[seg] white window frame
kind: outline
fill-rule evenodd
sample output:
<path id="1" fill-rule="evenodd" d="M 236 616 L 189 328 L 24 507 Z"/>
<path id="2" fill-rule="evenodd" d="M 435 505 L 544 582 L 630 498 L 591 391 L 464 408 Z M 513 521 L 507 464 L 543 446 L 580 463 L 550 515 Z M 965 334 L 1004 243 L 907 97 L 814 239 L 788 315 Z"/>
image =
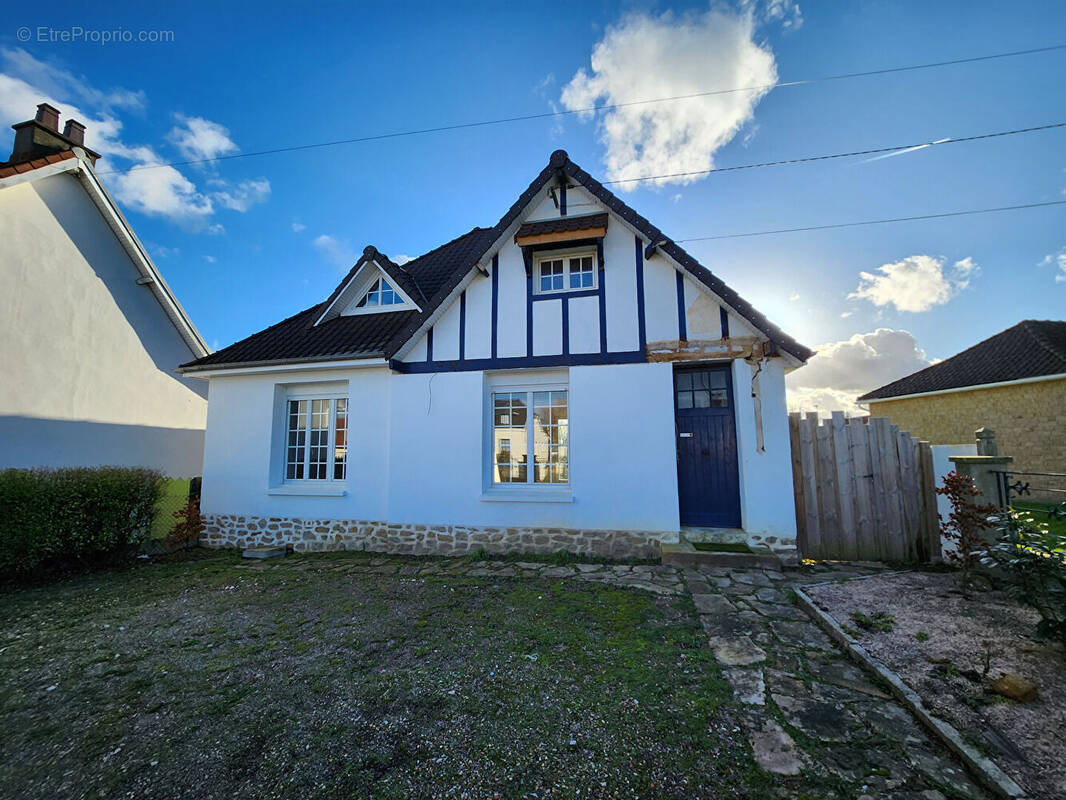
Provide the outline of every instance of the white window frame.
<path id="1" fill-rule="evenodd" d="M 583 246 L 579 248 L 539 251 L 534 253 L 533 264 L 533 294 L 538 295 L 559 295 L 576 292 L 593 291 L 598 290 L 599 276 L 598 252 L 596 247 Z M 592 261 L 592 275 L 593 281 L 591 286 L 570 288 L 571 259 L 591 257 Z M 542 262 L 562 260 L 564 265 L 563 272 L 563 289 L 541 289 L 541 277 L 540 270 Z"/>
<path id="2" fill-rule="evenodd" d="M 573 470 L 573 448 L 572 437 L 568 431 L 567 444 L 568 483 L 538 483 L 532 480 L 534 473 L 532 428 L 534 421 L 532 394 L 538 392 L 563 391 L 567 392 L 567 413 L 568 427 L 572 433 L 572 399 L 568 376 L 561 379 L 557 373 L 521 381 L 487 381 L 484 404 L 486 443 L 484 454 L 484 469 L 485 485 L 481 500 L 486 501 L 540 502 L 572 502 Z M 527 481 L 522 483 L 517 482 L 495 483 L 495 420 L 494 415 L 495 395 L 502 393 L 526 393 L 528 405 L 526 427 L 527 449 Z"/>
<path id="3" fill-rule="evenodd" d="M 305 389 L 293 387 L 285 393 L 282 409 L 280 475 L 280 485 L 294 487 L 342 487 L 346 485 L 348 473 L 348 460 L 352 447 L 352 405 L 347 392 L 339 391 L 324 391 L 320 388 L 309 387 Z M 288 448 L 290 403 L 294 401 L 310 401 L 323 400 L 329 402 L 329 422 L 327 436 L 327 476 L 323 478 L 313 478 L 306 477 L 309 472 L 309 459 L 310 443 L 306 441 L 303 447 L 304 478 L 288 478 Z M 347 427 L 346 448 L 344 464 L 344 478 L 334 478 L 335 467 L 337 404 L 338 399 L 346 401 L 346 421 Z"/>
<path id="4" fill-rule="evenodd" d="M 420 310 L 420 308 L 404 290 L 399 286 L 398 282 L 375 264 L 367 264 L 367 275 L 360 275 L 357 281 L 350 285 L 352 300 L 348 301 L 341 312 L 340 316 L 351 316 L 369 314 L 388 313 L 397 311 Z M 394 293 L 403 301 L 396 304 L 358 307 L 357 305 L 370 290 L 378 280 L 383 280 L 388 282 Z"/>

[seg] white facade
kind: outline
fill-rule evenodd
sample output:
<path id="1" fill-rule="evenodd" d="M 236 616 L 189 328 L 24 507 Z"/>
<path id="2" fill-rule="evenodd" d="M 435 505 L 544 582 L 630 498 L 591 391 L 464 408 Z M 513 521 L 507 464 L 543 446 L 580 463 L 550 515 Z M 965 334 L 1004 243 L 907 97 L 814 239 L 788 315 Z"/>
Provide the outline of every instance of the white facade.
<path id="1" fill-rule="evenodd" d="M 92 171 L 78 157 L 0 181 L 0 375 L 0 467 L 121 465 L 155 467 L 173 476 L 193 476 L 201 473 L 204 428 L 206 421 L 206 392 L 203 383 L 177 374 L 178 365 L 206 354 L 204 346 Z"/>
<path id="2" fill-rule="evenodd" d="M 712 474 L 705 484 L 738 508 L 735 524 L 750 543 L 794 556 L 796 531 L 784 375 L 803 362 L 766 344 L 769 337 L 717 297 L 700 278 L 660 250 L 646 251 L 649 241 L 613 212 L 604 233 L 581 240 L 581 220 L 568 222 L 579 232 L 533 246 L 516 234 L 521 224 L 564 216 L 545 187 L 390 359 L 378 357 L 348 363 L 238 364 L 204 367 L 210 386 L 202 507 L 216 544 L 246 544 L 262 533 L 271 542 L 302 534 L 315 546 L 376 547 L 392 529 L 418 552 L 433 550 L 421 538 L 428 529 L 450 540 L 456 531 L 494 531 L 509 549 L 520 549 L 521 531 L 551 531 L 634 532 L 655 541 L 676 541 L 692 503 L 702 500 L 680 486 L 679 461 L 692 424 L 675 410 L 678 370 L 723 367 L 733 391 L 716 395 L 716 434 L 728 453 L 728 464 L 697 460 L 698 469 L 735 471 L 735 489 Z M 557 483 L 521 485 L 499 482 L 499 475 L 529 474 L 512 466 L 501 473 L 497 461 L 530 438 L 518 426 L 505 436 L 493 426 L 519 417 L 493 408 L 494 397 L 514 395 L 534 401 L 548 391 L 565 392 L 566 467 Z M 288 460 L 294 397 L 347 398 L 347 475 L 316 480 L 294 479 Z M 721 355 L 655 360 L 648 343 L 700 341 L 726 345 Z M 591 255 L 596 273 L 579 275 L 571 292 L 569 274 L 587 269 L 588 262 L 566 262 L 564 290 L 553 289 L 542 262 Z M 582 186 L 570 186 L 566 196 L 573 215 L 602 214 L 607 208 Z M 545 464 L 552 447 L 545 443 L 537 453 L 522 451 L 529 469 L 556 476 Z M 380 266 L 370 261 L 350 279 L 362 285 Z"/>

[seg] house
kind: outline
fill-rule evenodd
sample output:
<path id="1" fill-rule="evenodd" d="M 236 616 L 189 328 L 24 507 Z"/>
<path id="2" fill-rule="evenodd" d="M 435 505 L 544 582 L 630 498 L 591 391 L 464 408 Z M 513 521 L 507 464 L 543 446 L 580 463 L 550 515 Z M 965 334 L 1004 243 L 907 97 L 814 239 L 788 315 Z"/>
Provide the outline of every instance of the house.
<path id="1" fill-rule="evenodd" d="M 219 546 L 290 543 L 298 549 L 342 548 L 424 553 L 564 550 L 613 556 L 658 555 L 660 542 L 714 534 L 794 558 L 796 537 L 784 376 L 812 355 L 644 218 L 627 206 L 559 150 L 495 226 L 475 229 L 402 266 L 371 246 L 324 301 L 236 344 L 184 365 L 184 374 L 210 380 L 202 503 L 208 544 Z"/>
<path id="2" fill-rule="evenodd" d="M 914 435 L 937 444 L 973 443 L 975 430 L 984 426 L 994 430 L 1000 453 L 1013 457 L 1013 468 L 1026 471 L 1066 473 L 1066 321 L 1025 320 L 951 357 L 858 397 L 860 403 L 868 403 L 871 416 L 885 417 Z"/>
<path id="3" fill-rule="evenodd" d="M 84 145 L 85 127 L 70 119 L 59 133 L 59 111 L 47 104 L 39 105 L 35 119 L 14 125 L 15 137 L 11 159 L 0 163 L 0 371 L 0 468 L 117 465 L 155 467 L 174 477 L 200 475 L 207 396 L 202 383 L 175 373 L 179 364 L 210 352 L 93 169 L 99 155 Z"/>

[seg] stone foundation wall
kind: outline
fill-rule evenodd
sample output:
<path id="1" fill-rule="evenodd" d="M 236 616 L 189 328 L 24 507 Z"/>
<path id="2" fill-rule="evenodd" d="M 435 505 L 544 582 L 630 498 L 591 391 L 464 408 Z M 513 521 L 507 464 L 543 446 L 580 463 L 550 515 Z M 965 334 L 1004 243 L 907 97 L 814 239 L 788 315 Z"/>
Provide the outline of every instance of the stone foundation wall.
<path id="1" fill-rule="evenodd" d="M 753 552 L 768 552 L 779 557 L 784 564 L 791 565 L 798 563 L 799 557 L 796 538 L 754 533 L 747 533 L 744 541 Z"/>
<path id="2" fill-rule="evenodd" d="M 583 530 L 548 528 L 518 528 L 414 525 L 392 524 L 371 521 L 225 515 L 205 515 L 202 545 L 210 547 L 239 547 L 289 545 L 301 552 L 347 550 L 362 550 L 395 554 L 462 555 L 482 548 L 489 553 L 525 552 L 548 553 L 564 550 L 577 554 L 616 558 L 658 558 L 660 554 L 659 542 L 669 534 L 649 531 Z"/>

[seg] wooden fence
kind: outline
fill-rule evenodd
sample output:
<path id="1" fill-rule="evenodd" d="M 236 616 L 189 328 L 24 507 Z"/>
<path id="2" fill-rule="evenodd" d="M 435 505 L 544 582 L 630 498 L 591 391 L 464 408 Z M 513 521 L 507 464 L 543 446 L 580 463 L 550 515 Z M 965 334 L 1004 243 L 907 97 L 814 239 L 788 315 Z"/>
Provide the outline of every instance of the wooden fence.
<path id="1" fill-rule="evenodd" d="M 940 541 L 932 453 L 929 442 L 921 442 L 883 418 L 845 418 L 842 412 L 834 412 L 831 419 L 820 420 L 816 414 L 789 414 L 789 421 L 799 548 L 803 557 L 822 560 L 857 560 L 915 562 L 940 561 Z"/>

